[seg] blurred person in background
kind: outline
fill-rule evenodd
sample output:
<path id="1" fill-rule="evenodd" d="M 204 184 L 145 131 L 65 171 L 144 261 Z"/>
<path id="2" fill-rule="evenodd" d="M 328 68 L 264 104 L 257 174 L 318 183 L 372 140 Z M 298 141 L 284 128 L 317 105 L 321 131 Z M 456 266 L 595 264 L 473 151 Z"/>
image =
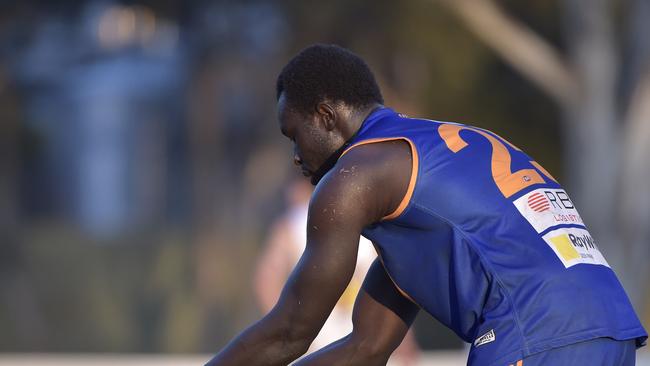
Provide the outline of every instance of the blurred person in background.
<path id="1" fill-rule="evenodd" d="M 353 331 L 349 335 L 299 361 L 298 365 L 384 365 L 406 334 L 419 309 L 424 309 L 472 345 L 467 365 L 555 365 L 634 365 L 636 348 L 644 345 L 647 337 L 618 279 L 600 252 L 566 192 L 544 168 L 519 149 L 490 131 L 455 123 L 410 118 L 383 106 L 383 98 L 371 70 L 361 58 L 339 46 L 315 45 L 302 50 L 283 69 L 277 80 L 278 115 L 282 134 L 294 143 L 294 161 L 317 187 L 310 201 L 306 249 L 270 313 L 239 335 L 208 363 L 212 365 L 252 365 L 287 364 L 305 353 L 353 276 L 360 234 L 372 241 L 379 254 L 368 273 L 353 309 Z"/>
<path id="2" fill-rule="evenodd" d="M 296 179 L 290 183 L 285 192 L 285 196 L 288 207 L 284 214 L 272 224 L 271 231 L 265 244 L 263 252 L 259 259 L 254 279 L 254 288 L 261 310 L 265 314 L 272 310 L 280 295 L 283 286 L 298 261 L 305 248 L 307 219 L 309 202 L 313 188 L 307 179 Z M 316 338 L 311 344 L 310 351 L 318 350 L 339 339 L 344 337 L 352 331 L 352 311 L 354 303 L 363 282 L 364 277 L 377 256 L 371 242 L 361 236 L 356 266 L 352 279 Z M 396 359 L 394 364 L 406 366 L 415 364 L 419 349 L 411 330 L 409 332 L 395 352 Z"/>

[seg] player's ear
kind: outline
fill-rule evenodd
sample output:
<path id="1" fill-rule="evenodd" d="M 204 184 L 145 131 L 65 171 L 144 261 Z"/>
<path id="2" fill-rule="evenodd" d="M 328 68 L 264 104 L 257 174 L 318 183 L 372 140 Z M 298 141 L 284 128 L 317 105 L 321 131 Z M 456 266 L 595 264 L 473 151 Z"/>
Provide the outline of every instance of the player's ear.
<path id="1" fill-rule="evenodd" d="M 332 131 L 336 126 L 336 113 L 335 109 L 333 105 L 327 102 L 319 102 L 316 107 L 316 112 L 327 131 Z"/>

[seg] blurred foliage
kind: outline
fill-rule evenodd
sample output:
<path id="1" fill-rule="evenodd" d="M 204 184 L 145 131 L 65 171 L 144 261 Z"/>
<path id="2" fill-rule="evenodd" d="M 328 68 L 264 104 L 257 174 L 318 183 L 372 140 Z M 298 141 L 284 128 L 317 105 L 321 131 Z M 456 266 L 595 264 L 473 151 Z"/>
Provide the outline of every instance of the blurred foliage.
<path id="1" fill-rule="evenodd" d="M 153 351 L 162 349 L 179 350 L 192 350 L 187 341 L 195 343 L 199 322 L 195 314 L 196 301 L 192 301 L 193 273 L 185 238 L 175 232 L 167 230 L 143 236 L 137 235 L 115 239 L 115 243 L 100 242 L 84 235 L 66 224 L 36 224 L 16 243 L 5 243 L 4 254 L 12 253 L 3 269 L 2 283 L 4 290 L 2 318 L 3 330 L 0 339 L 3 349 L 19 351 L 39 350 L 62 351 L 73 349 L 79 351 Z M 171 347 L 167 338 L 171 331 L 178 332 L 178 321 L 183 321 L 179 339 L 185 341 Z"/>

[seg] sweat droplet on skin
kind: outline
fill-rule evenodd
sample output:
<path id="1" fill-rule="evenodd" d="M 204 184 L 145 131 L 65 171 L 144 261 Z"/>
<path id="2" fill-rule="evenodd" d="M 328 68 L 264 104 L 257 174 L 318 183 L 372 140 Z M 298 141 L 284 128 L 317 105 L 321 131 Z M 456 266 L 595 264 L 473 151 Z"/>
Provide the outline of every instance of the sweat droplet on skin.
<path id="1" fill-rule="evenodd" d="M 358 166 L 354 165 L 349 169 L 341 168 L 339 171 L 339 173 L 353 173 L 353 176 L 356 171 L 357 167 Z"/>

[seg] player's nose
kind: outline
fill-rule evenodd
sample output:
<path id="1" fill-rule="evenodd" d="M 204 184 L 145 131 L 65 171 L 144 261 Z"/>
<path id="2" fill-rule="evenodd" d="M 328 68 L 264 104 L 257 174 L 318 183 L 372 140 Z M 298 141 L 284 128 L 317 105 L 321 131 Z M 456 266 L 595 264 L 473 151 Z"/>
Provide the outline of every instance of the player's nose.
<path id="1" fill-rule="evenodd" d="M 294 144 L 293 151 L 293 158 L 294 164 L 298 166 L 302 165 L 302 160 L 299 155 L 298 153 L 296 144 Z"/>

